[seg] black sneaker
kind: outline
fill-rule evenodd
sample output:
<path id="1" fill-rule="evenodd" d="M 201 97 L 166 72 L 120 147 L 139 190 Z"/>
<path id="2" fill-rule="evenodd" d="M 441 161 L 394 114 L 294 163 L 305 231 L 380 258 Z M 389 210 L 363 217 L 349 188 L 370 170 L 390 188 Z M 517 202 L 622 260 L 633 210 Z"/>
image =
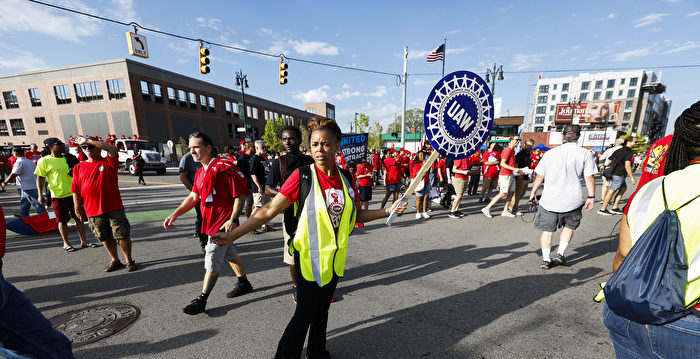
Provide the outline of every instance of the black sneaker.
<path id="1" fill-rule="evenodd" d="M 622 215 L 625 213 L 618 208 L 613 208 L 609 210 L 609 212 L 615 215 Z"/>
<path id="2" fill-rule="evenodd" d="M 606 209 L 607 210 L 600 210 L 596 213 L 600 215 L 609 216 L 613 215 L 613 213 Z"/>
<path id="3" fill-rule="evenodd" d="M 205 300 L 198 296 L 198 297 L 191 301 L 187 306 L 183 308 L 183 312 L 186 314 L 191 315 L 196 315 L 205 312 L 206 302 L 206 300 Z"/>
<path id="4" fill-rule="evenodd" d="M 459 210 L 455 212 L 460 218 L 464 217 L 464 214 L 460 211 Z"/>
<path id="5" fill-rule="evenodd" d="M 564 256 L 560 254 L 557 253 L 551 260 L 551 262 L 555 265 L 557 265 L 568 266 L 568 265 Z"/>
<path id="6" fill-rule="evenodd" d="M 247 282 L 239 282 L 235 285 L 233 290 L 226 294 L 227 298 L 231 298 L 247 294 L 253 291 L 253 288 L 249 281 L 245 281 Z"/>
<path id="7" fill-rule="evenodd" d="M 449 218 L 452 218 L 457 219 L 462 218 L 455 212 L 450 212 L 448 215 Z"/>
<path id="8" fill-rule="evenodd" d="M 541 269 L 545 269 L 547 270 L 553 267 L 554 267 L 554 265 L 552 261 L 545 261 L 543 260 L 540 266 Z"/>

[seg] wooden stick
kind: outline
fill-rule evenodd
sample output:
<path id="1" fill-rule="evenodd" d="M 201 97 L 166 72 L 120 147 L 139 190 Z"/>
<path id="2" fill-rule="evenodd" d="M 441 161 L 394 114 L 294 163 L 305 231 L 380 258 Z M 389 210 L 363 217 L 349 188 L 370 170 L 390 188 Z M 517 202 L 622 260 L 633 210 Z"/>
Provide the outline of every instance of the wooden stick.
<path id="1" fill-rule="evenodd" d="M 438 158 L 439 154 L 435 149 L 432 153 L 427 160 L 423 165 L 420 170 L 410 184 L 406 191 L 399 200 L 401 204 L 400 205 L 404 202 L 407 202 L 406 197 L 407 193 L 409 195 L 414 192 L 416 188 L 437 158 Z M 390 214 L 390 215 L 385 222 L 387 226 L 391 226 L 397 215 L 395 208 Z"/>

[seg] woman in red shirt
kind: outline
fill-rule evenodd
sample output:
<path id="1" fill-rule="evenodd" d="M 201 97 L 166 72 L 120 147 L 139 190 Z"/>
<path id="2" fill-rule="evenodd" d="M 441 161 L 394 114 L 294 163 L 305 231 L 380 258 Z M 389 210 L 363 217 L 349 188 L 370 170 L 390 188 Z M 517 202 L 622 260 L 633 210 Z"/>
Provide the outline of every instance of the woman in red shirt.
<path id="1" fill-rule="evenodd" d="M 422 180 L 423 184 L 422 188 L 416 190 L 416 219 L 424 218 L 426 219 L 430 217 L 427 212 L 428 196 L 430 192 L 429 176 L 425 174 Z M 410 172 L 411 180 L 415 179 L 418 173 L 421 169 L 425 160 L 425 152 L 419 151 L 416 155 L 415 160 L 411 163 Z"/>
<path id="2" fill-rule="evenodd" d="M 390 196 L 393 194 L 393 201 L 395 202 L 398 198 L 398 196 L 401 184 L 401 174 L 402 170 L 401 163 L 395 156 L 396 156 L 395 152 L 389 151 L 387 154 L 387 158 L 383 161 L 386 169 L 385 183 L 386 189 L 386 193 L 382 201 L 380 208 L 384 208 Z"/>
<path id="3" fill-rule="evenodd" d="M 360 204 L 360 208 L 368 209 L 368 204 L 371 199 L 372 195 L 372 184 L 373 166 L 369 162 L 371 157 L 371 153 L 366 160 L 368 161 L 357 165 L 356 170 L 356 177 L 358 181 Z"/>

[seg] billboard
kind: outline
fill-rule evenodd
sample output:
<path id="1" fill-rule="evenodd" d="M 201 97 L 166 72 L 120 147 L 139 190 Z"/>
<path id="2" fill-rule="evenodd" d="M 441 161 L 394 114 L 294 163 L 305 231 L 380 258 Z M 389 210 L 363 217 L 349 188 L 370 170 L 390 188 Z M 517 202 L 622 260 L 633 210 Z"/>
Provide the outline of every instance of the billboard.
<path id="1" fill-rule="evenodd" d="M 582 102 L 579 106 L 571 107 L 567 104 L 556 104 L 555 124 L 584 123 L 594 123 L 615 122 L 620 116 L 621 101 L 595 101 L 593 102 Z"/>

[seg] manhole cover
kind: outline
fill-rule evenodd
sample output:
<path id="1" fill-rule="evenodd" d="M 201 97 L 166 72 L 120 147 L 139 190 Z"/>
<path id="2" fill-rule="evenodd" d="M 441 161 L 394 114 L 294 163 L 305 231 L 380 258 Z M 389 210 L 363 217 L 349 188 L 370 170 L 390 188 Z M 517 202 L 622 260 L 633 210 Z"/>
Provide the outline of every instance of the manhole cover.
<path id="1" fill-rule="evenodd" d="M 64 334 L 71 342 L 75 346 L 79 346 L 100 340 L 117 332 L 133 323 L 140 316 L 140 311 L 137 307 L 127 304 L 102 304 L 71 312 L 52 318 L 51 321 L 55 329 Z"/>

